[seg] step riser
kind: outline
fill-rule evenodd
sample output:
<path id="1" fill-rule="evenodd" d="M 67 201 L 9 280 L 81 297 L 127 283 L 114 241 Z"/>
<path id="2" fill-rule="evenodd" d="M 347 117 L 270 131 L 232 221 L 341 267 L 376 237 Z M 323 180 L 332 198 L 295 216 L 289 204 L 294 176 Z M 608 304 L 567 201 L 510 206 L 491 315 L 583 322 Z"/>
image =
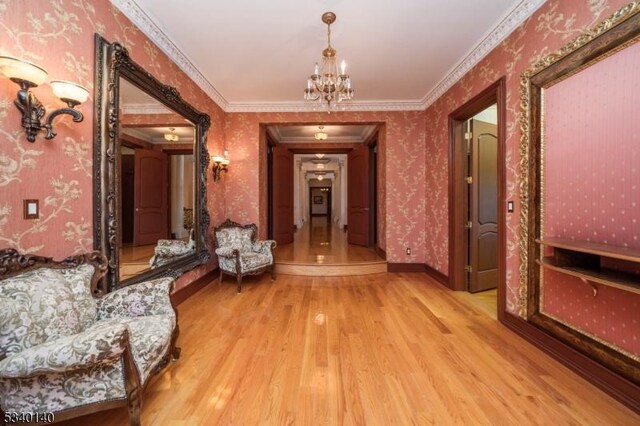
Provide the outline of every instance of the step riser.
<path id="1" fill-rule="evenodd" d="M 375 274 L 383 273 L 387 272 L 387 266 L 386 262 L 379 262 L 381 263 L 361 264 L 329 265 L 314 265 L 292 264 L 280 264 L 276 263 L 276 273 L 286 275 L 309 276 L 353 276 Z"/>

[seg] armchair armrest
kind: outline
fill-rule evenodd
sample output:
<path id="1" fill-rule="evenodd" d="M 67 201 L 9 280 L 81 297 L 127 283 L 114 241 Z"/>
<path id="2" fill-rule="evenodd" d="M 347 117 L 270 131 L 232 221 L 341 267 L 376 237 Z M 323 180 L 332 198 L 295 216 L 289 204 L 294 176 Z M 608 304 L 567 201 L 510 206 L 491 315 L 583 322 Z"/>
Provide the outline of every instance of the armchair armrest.
<path id="1" fill-rule="evenodd" d="M 253 243 L 252 247 L 252 251 L 260 253 L 271 257 L 273 255 L 272 251 L 276 246 L 276 241 L 272 240 L 261 240 Z"/>
<path id="2" fill-rule="evenodd" d="M 220 247 L 215 250 L 216 255 L 223 257 L 235 257 L 238 253 L 239 255 L 239 250 L 231 248 L 232 247 Z"/>
<path id="3" fill-rule="evenodd" d="M 88 368 L 97 364 L 114 362 L 121 356 L 128 344 L 128 330 L 125 324 L 111 324 L 101 327 L 91 328 L 81 333 L 53 340 L 24 350 L 9 356 L 0 362 L 0 378 L 24 378 L 49 373 L 66 372 Z"/>
<path id="4" fill-rule="evenodd" d="M 170 296 L 175 280 L 172 278 L 160 278 L 157 279 L 131 285 L 107 294 L 101 298 L 97 300 L 97 314 L 99 320 L 113 318 L 128 318 L 140 316 L 157 315 L 174 315 L 174 310 L 171 304 Z"/>

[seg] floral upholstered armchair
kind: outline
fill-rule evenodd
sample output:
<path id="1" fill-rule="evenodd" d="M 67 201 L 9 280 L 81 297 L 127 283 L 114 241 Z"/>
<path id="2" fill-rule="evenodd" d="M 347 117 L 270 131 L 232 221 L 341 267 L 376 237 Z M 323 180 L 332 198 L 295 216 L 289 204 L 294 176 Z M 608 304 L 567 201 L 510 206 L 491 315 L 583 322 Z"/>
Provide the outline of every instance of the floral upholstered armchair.
<path id="1" fill-rule="evenodd" d="M 188 241 L 165 239 L 158 240 L 155 250 L 155 254 L 151 258 L 149 262 L 150 269 L 152 269 L 170 262 L 181 257 L 195 252 L 195 232 L 193 227 L 190 232 L 190 236 Z"/>
<path id="2" fill-rule="evenodd" d="M 222 282 L 223 274 L 228 274 L 236 277 L 237 283 L 237 293 L 241 292 L 242 276 L 259 274 L 269 270 L 273 281 L 275 277 L 274 263 L 275 259 L 273 251 L 276 246 L 276 242 L 272 240 L 257 241 L 257 228 L 255 224 L 250 224 L 244 226 L 227 219 L 224 223 L 214 229 L 216 248 L 215 252 L 218 256 L 220 271 L 219 281 Z"/>
<path id="3" fill-rule="evenodd" d="M 57 421 L 119 406 L 128 407 L 131 425 L 138 425 L 142 391 L 151 377 L 179 355 L 179 349 L 175 346 L 178 333 L 176 313 L 169 296 L 173 286 L 173 278 L 163 278 L 132 285 L 104 295 L 98 288 L 98 282 L 106 270 L 107 259 L 98 252 L 70 257 L 60 262 L 38 256 L 23 256 L 13 249 L 0 250 L 0 406 L 2 412 L 35 413 L 52 413 Z"/>

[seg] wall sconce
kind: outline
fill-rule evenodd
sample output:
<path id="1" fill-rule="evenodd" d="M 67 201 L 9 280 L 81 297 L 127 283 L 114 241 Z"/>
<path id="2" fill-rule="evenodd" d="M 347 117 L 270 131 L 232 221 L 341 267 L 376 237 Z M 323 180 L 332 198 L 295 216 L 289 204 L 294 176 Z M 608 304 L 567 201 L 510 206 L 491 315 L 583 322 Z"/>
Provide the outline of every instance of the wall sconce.
<path id="1" fill-rule="evenodd" d="M 220 180 L 221 176 L 221 172 L 226 172 L 228 171 L 227 167 L 231 161 L 225 157 L 216 156 L 212 156 L 213 165 L 212 169 L 213 175 L 213 180 L 216 181 Z"/>
<path id="2" fill-rule="evenodd" d="M 46 79 L 48 74 L 44 69 L 31 63 L 7 56 L 0 56 L 0 72 L 5 76 L 20 86 L 14 105 L 22 112 L 22 126 L 25 130 L 28 142 L 34 142 L 41 129 L 46 129 L 45 139 L 50 140 L 57 136 L 53 129 L 52 121 L 59 115 L 68 114 L 72 116 L 74 122 L 81 122 L 84 118 L 82 113 L 73 108 L 88 99 L 89 94 L 88 90 L 77 84 L 65 81 L 51 81 L 50 84 L 55 95 L 67 104 L 68 108 L 60 108 L 51 112 L 43 125 L 41 121 L 46 112 L 44 106 L 29 89 L 41 85 Z"/>

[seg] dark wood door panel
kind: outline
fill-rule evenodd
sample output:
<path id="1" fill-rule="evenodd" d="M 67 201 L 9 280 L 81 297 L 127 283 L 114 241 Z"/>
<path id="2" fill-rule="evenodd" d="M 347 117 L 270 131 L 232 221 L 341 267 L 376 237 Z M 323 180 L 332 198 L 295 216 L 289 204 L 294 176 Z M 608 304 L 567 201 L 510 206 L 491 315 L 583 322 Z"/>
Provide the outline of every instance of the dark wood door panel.
<path id="1" fill-rule="evenodd" d="M 280 146 L 275 146 L 273 149 L 272 159 L 273 175 L 273 201 L 272 205 L 273 211 L 273 237 L 278 244 L 288 244 L 293 242 L 294 203 L 293 202 L 293 153 L 287 148 Z"/>
<path id="2" fill-rule="evenodd" d="M 498 148 L 497 125 L 477 120 L 472 120 L 471 124 L 472 142 L 472 154 L 470 164 L 472 181 L 470 191 L 470 264 L 472 269 L 469 282 L 469 292 L 477 292 L 491 289 L 497 287 L 497 237 L 498 179 L 497 165 Z"/>
<path id="3" fill-rule="evenodd" d="M 370 208 L 369 183 L 369 167 L 370 163 L 369 158 L 369 150 L 366 145 L 361 144 L 348 154 L 348 161 L 347 165 L 348 171 L 347 199 L 348 215 L 348 243 L 357 245 L 366 246 L 370 246 L 369 235 L 370 217 L 369 212 Z"/>

